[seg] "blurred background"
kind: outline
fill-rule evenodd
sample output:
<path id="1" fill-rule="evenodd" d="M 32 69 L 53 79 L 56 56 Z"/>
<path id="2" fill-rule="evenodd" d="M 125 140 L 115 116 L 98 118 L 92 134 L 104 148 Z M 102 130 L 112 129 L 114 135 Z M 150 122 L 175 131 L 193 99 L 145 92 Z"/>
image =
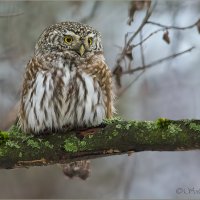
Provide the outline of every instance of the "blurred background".
<path id="1" fill-rule="evenodd" d="M 81 199 L 88 198 L 111 198 L 115 199 L 126 198 L 136 199 L 152 198 L 150 199 L 200 198 L 200 151 L 190 151 L 188 152 L 141 152 L 136 154 L 115 156 L 92 160 L 92 170 L 91 177 L 85 181 L 77 179 L 70 180 L 65 177 L 60 166 L 34 167 L 26 169 L 0 170 L 0 198 L 77 198 Z M 118 56 L 124 44 L 125 33 L 132 33 L 137 29 L 145 15 L 145 8 L 135 12 L 134 21 L 130 27 L 127 23 L 130 1 L 10 1 L 4 2 L 0 0 L 0 128 L 4 129 L 7 122 L 12 115 L 12 111 L 19 99 L 20 91 L 24 70 L 28 61 L 33 54 L 35 44 L 42 31 L 51 24 L 67 20 L 84 22 L 94 27 L 102 33 L 105 57 L 111 69 L 115 67 Z M 125 119 L 152 120 L 161 117 L 173 119 L 200 119 L 200 59 L 200 36 L 196 27 L 184 30 L 169 30 L 170 45 L 162 39 L 163 32 L 156 33 L 143 44 L 144 55 L 146 64 L 164 57 L 187 49 L 193 46 L 197 47 L 193 51 L 162 63 L 146 70 L 141 77 L 117 98 L 116 105 L 118 113 Z M 161 24 L 177 26 L 187 26 L 192 24 L 200 18 L 200 0 L 165 1 L 158 1 L 150 20 Z M 141 65 L 140 48 L 134 48 L 132 66 L 136 67 Z M 122 76 L 122 86 L 126 87 L 136 76 L 137 72 L 132 75 Z M 148 24 L 142 31 L 144 37 L 155 31 L 158 27 Z M 139 36 L 134 42 L 139 42 Z"/>

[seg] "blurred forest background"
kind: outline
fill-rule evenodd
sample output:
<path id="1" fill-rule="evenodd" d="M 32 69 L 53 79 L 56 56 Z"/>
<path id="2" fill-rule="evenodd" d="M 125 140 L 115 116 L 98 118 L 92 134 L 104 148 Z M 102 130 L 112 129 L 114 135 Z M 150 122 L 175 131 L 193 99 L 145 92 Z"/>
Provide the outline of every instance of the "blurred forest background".
<path id="1" fill-rule="evenodd" d="M 149 198 L 153 199 L 170 198 L 200 198 L 200 192 L 187 194 L 188 188 L 200 190 L 200 152 L 195 150 L 190 152 L 142 152 L 137 154 L 116 156 L 92 160 L 92 170 L 91 177 L 85 181 L 77 179 L 69 180 L 63 174 L 60 166 L 34 167 L 27 169 L 0 170 L 0 198 L 108 198 Z M 4 128 L 5 118 L 19 99 L 23 75 L 26 64 L 33 54 L 35 44 L 42 31 L 51 24 L 62 21 L 78 21 L 86 23 L 94 27 L 102 33 L 105 56 L 110 68 L 114 70 L 123 46 L 126 33 L 134 34 L 144 17 L 147 9 L 138 9 L 130 26 L 127 24 L 130 6 L 130 1 L 6 1 L 0 1 L 0 128 Z M 124 90 L 138 75 L 141 71 L 131 74 L 123 75 L 121 79 L 122 89 L 116 89 L 122 91 L 117 99 L 116 105 L 118 112 L 124 119 L 153 120 L 160 117 L 164 117 L 172 119 L 200 119 L 200 37 L 196 25 L 192 28 L 181 30 L 174 29 L 164 30 L 152 35 L 149 39 L 129 52 L 129 58 L 132 68 L 137 67 L 190 48 L 196 46 L 194 50 L 173 59 L 169 59 L 143 71 L 141 75 L 128 89 Z M 165 25 L 182 27 L 194 24 L 200 17 L 200 0 L 161 1 L 159 0 L 149 20 Z M 151 24 L 146 24 L 141 33 L 134 38 L 135 44 L 161 27 Z"/>

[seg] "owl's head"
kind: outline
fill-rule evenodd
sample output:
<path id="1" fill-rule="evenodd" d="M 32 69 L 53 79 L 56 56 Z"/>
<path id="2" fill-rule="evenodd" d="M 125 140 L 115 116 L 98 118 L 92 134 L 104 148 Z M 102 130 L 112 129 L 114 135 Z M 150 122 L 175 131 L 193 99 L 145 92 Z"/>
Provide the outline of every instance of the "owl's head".
<path id="1" fill-rule="evenodd" d="M 44 54 L 62 52 L 60 53 L 66 54 L 64 53 L 69 53 L 77 57 L 82 57 L 84 58 L 96 52 L 102 52 L 103 48 L 101 42 L 101 37 L 100 33 L 88 25 L 83 24 L 76 22 L 62 22 L 50 26 L 50 27 L 46 28 L 39 38 L 39 39 L 35 47 L 35 53 L 36 55 L 40 54 L 40 55 Z"/>

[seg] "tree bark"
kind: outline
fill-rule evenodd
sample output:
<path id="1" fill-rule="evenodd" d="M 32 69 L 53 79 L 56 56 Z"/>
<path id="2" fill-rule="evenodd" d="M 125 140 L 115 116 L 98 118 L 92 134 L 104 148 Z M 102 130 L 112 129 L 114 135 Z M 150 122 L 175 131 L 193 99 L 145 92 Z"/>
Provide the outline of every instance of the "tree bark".
<path id="1" fill-rule="evenodd" d="M 118 118 L 115 118 L 111 120 L 107 120 L 99 127 L 80 131 L 80 130 L 71 131 L 63 130 L 61 132 L 45 134 L 36 136 L 23 133 L 17 125 L 12 126 L 8 132 L 0 131 L 0 168 L 9 169 L 19 167 L 39 166 L 48 165 L 59 163 L 62 164 L 72 162 L 76 160 L 81 160 L 107 156 L 112 155 L 144 151 L 168 151 L 189 150 L 200 149 L 200 120 L 181 120 L 175 121 L 162 118 L 155 121 L 124 121 Z"/>

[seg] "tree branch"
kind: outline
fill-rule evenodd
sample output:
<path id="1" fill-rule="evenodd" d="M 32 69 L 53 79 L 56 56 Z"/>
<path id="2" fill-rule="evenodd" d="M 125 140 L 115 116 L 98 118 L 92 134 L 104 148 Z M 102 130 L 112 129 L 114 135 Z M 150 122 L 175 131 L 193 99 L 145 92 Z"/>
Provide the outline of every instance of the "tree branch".
<path id="1" fill-rule="evenodd" d="M 134 59 L 133 55 L 133 51 L 136 47 L 140 46 L 142 50 L 142 44 L 145 42 L 154 35 L 158 33 L 158 32 L 165 31 L 163 36 L 163 40 L 169 44 L 170 40 L 168 34 L 168 29 L 183 30 L 190 29 L 195 27 L 196 26 L 198 30 L 199 34 L 200 32 L 200 19 L 198 20 L 194 23 L 190 25 L 184 27 L 174 26 L 169 26 L 161 24 L 156 22 L 150 21 L 150 18 L 156 6 L 156 1 L 152 7 L 151 2 L 152 1 L 134 1 L 130 3 L 129 16 L 128 24 L 130 25 L 133 21 L 133 19 L 135 12 L 147 7 L 146 13 L 141 23 L 134 33 L 131 32 L 132 35 L 129 37 L 130 33 L 126 33 L 125 35 L 125 39 L 124 46 L 120 48 L 121 52 L 116 60 L 112 73 L 118 87 L 118 90 L 119 96 L 123 94 L 135 81 L 139 79 L 144 72 L 145 69 L 148 68 L 152 67 L 160 63 L 169 59 L 172 59 L 184 53 L 186 53 L 192 50 L 193 48 L 187 50 L 155 61 L 147 65 L 143 62 L 145 57 L 144 55 L 144 51 L 140 50 L 143 52 L 142 57 L 142 66 L 137 67 L 133 69 L 132 64 Z M 160 29 L 156 30 L 140 40 L 140 41 L 135 44 L 134 45 L 134 41 L 137 35 L 140 34 L 140 37 L 143 29 L 146 25 L 151 25 L 161 27 Z M 132 74 L 137 71 L 141 71 L 141 72 L 135 79 L 131 81 L 131 83 L 124 87 L 122 87 L 121 80 L 122 76 L 126 74 Z M 129 63 L 128 66 L 128 70 L 127 67 L 126 61 L 130 62 Z"/>
<path id="2" fill-rule="evenodd" d="M 128 34 L 125 35 L 125 44 L 123 48 L 122 52 L 117 60 L 118 65 L 124 58 L 125 58 L 127 50 L 130 47 L 131 43 L 134 39 L 140 32 L 143 28 L 150 17 L 152 13 L 155 8 L 156 4 L 152 5 L 154 6 L 148 8 L 146 12 L 145 16 L 140 25 L 130 38 L 129 38 L 127 42 L 127 40 Z"/>
<path id="3" fill-rule="evenodd" d="M 198 22 L 199 24 L 199 18 L 196 22 L 191 25 L 183 27 L 173 26 L 169 26 L 155 22 L 151 21 L 147 21 L 146 23 L 149 24 L 161 27 L 167 29 L 172 29 L 183 30 L 190 29 L 196 26 L 197 26 Z"/>
<path id="4" fill-rule="evenodd" d="M 163 62 L 167 60 L 172 59 L 179 56 L 192 51 L 195 47 L 192 47 L 184 51 L 174 54 L 168 56 L 158 60 L 152 62 L 144 66 L 133 68 L 135 69 L 132 69 L 122 72 L 122 74 L 131 74 L 137 71 L 143 70 L 154 66 Z"/>
<path id="5" fill-rule="evenodd" d="M 89 129 L 81 132 L 74 131 L 70 132 L 64 131 L 64 133 L 54 133 L 46 135 L 35 136 L 23 134 L 18 127 L 14 126 L 7 132 L 0 132 L 0 168 L 10 168 L 36 166 L 49 165 L 59 163 L 63 164 L 77 160 L 89 159 L 106 156 L 133 152 L 146 151 L 168 151 L 187 150 L 200 149 L 200 120 L 183 120 L 175 121 L 162 118 L 155 121 L 124 121 L 115 117 L 115 119 L 107 121 L 99 128 Z"/>

